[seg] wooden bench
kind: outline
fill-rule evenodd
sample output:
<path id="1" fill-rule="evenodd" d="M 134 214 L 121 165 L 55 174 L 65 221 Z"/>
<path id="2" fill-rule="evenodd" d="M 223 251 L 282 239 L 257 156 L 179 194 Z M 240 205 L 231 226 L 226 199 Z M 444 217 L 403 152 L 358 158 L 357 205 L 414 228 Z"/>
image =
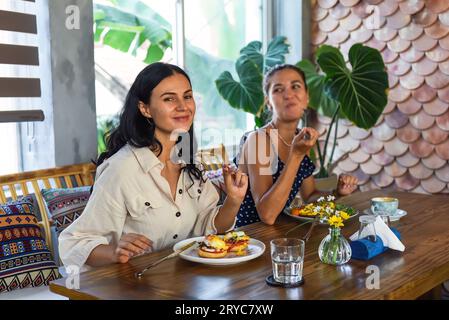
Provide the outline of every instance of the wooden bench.
<path id="1" fill-rule="evenodd" d="M 55 248 L 52 240 L 51 227 L 52 223 L 47 214 L 47 210 L 46 205 L 41 193 L 41 189 L 58 188 L 71 188 L 92 185 L 96 166 L 91 163 L 81 164 L 57 167 L 53 168 L 0 176 L 0 203 L 3 204 L 10 200 L 16 200 L 23 196 L 34 195 L 36 199 L 40 214 L 40 221 L 39 222 L 45 233 L 45 240 L 54 257 L 56 257 L 56 252 L 57 248 Z"/>

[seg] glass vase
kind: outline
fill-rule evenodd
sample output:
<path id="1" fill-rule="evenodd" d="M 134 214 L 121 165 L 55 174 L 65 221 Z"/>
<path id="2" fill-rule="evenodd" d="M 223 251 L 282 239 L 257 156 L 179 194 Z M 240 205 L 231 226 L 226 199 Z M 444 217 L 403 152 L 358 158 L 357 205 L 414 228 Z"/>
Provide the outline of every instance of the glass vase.
<path id="1" fill-rule="evenodd" d="M 334 265 L 340 265 L 344 264 L 350 260 L 352 252 L 351 248 L 348 242 L 341 233 L 339 228 L 329 228 L 329 233 L 321 242 L 319 246 L 318 252 L 320 260 L 324 263 Z"/>

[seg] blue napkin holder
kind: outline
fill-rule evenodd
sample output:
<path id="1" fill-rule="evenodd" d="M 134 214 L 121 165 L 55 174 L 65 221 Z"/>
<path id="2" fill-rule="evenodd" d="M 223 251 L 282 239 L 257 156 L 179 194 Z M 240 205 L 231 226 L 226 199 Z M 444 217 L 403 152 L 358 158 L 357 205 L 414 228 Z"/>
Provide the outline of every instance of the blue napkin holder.
<path id="1" fill-rule="evenodd" d="M 388 250 L 389 248 L 384 246 L 382 239 L 378 236 L 376 236 L 376 240 L 375 242 L 366 238 L 361 239 L 350 242 L 350 246 L 352 251 L 351 259 L 362 260 L 368 260 Z M 398 230 L 394 228 L 390 228 L 393 233 L 397 236 L 399 240 L 401 240 L 401 236 Z"/>

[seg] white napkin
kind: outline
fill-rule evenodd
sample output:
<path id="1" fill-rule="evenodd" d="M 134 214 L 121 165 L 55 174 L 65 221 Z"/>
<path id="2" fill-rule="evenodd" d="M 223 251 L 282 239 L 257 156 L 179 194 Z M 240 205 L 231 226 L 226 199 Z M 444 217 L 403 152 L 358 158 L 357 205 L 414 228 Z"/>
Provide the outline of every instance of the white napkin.
<path id="1" fill-rule="evenodd" d="M 390 248 L 394 250 L 402 251 L 406 250 L 404 245 L 391 230 L 385 223 L 380 216 L 377 216 L 374 225 L 376 236 L 379 236 L 383 242 L 384 246 Z M 370 235 L 374 235 L 374 231 L 371 224 L 369 226 L 362 231 L 361 238 L 364 238 Z M 358 231 L 351 236 L 349 240 L 354 241 L 358 239 Z"/>

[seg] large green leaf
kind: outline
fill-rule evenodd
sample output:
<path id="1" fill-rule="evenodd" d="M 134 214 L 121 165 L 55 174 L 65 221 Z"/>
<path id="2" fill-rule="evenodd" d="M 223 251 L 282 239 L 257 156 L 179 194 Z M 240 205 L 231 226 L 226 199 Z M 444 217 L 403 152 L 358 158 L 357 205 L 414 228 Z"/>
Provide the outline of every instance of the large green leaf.
<path id="1" fill-rule="evenodd" d="M 135 33 L 129 32 L 123 32 L 114 30 L 110 30 L 105 36 L 103 40 L 103 43 L 113 48 L 127 53 L 135 37 Z"/>
<path id="2" fill-rule="evenodd" d="M 262 77 L 255 63 L 245 57 L 240 57 L 236 63 L 236 70 L 239 76 L 240 82 L 234 80 L 230 72 L 227 71 L 223 72 L 215 82 L 220 95 L 233 107 L 237 109 L 241 109 L 252 114 L 258 114 L 263 106 L 264 99 L 262 92 Z"/>
<path id="3" fill-rule="evenodd" d="M 326 75 L 325 89 L 326 93 L 341 104 L 342 111 L 350 121 L 360 128 L 368 129 L 374 126 L 382 113 L 387 103 L 388 78 L 382 58 L 379 52 L 375 49 L 358 44 L 354 44 L 351 48 L 348 55 L 352 70 L 348 69 L 345 63 L 342 55 L 338 49 L 328 46 L 322 46 L 317 53 L 317 62 Z"/>
<path id="4" fill-rule="evenodd" d="M 104 20 L 106 17 L 105 12 L 102 10 L 98 9 L 94 9 L 94 21 Z"/>
<path id="5" fill-rule="evenodd" d="M 171 30 L 171 24 L 156 12 L 149 7 L 144 1 L 134 0 L 114 0 L 114 5 L 124 11 L 136 16 L 139 19 L 141 19 L 155 22 L 157 24 L 162 28 L 167 30 Z"/>
<path id="6" fill-rule="evenodd" d="M 266 111 L 264 107 L 264 96 L 262 86 L 263 74 L 270 68 L 274 66 L 285 62 L 285 56 L 289 51 L 289 46 L 286 41 L 285 37 L 279 36 L 272 39 L 267 47 L 267 51 L 263 54 L 262 43 L 259 41 L 253 41 L 240 50 L 240 56 L 234 65 L 240 81 L 234 79 L 231 73 L 228 71 L 223 72 L 215 82 L 219 93 L 233 108 L 246 111 L 254 115 L 257 128 L 264 125 L 269 120 L 270 116 Z"/>
<path id="7" fill-rule="evenodd" d="M 147 50 L 147 55 L 144 62 L 150 62 L 159 61 L 167 48 L 171 47 L 171 39 L 170 24 L 141 1 L 135 0 L 115 0 L 111 2 L 116 6 L 108 6 L 99 4 L 95 4 L 95 13 L 94 17 L 96 30 L 95 31 L 95 41 L 101 41 L 100 33 L 106 32 L 104 39 L 104 44 L 125 52 L 130 52 L 136 55 L 137 49 L 143 45 L 146 40 L 150 41 L 150 46 Z M 132 41 L 137 37 L 137 41 Z"/>
<path id="8" fill-rule="evenodd" d="M 153 45 L 153 44 L 148 48 L 146 57 L 144 61 L 146 63 L 150 64 L 161 60 L 164 54 L 164 51 L 157 45 Z"/>
<path id="9" fill-rule="evenodd" d="M 289 44 L 287 44 L 287 38 L 282 36 L 277 36 L 270 41 L 268 45 L 267 51 L 265 57 L 265 72 L 270 68 L 276 65 L 285 63 L 285 55 L 289 53 Z"/>
<path id="10" fill-rule="evenodd" d="M 259 41 L 252 41 L 240 51 L 241 56 L 251 60 L 257 65 L 261 73 L 265 73 L 268 69 L 278 64 L 283 64 L 285 61 L 285 56 L 289 51 L 289 46 L 286 42 L 287 38 L 282 36 L 278 36 L 273 38 L 268 45 L 265 55 L 262 51 L 262 43 Z"/>
<path id="11" fill-rule="evenodd" d="M 241 56 L 243 56 L 252 61 L 256 64 L 258 68 L 260 73 L 263 73 L 264 59 L 262 52 L 262 43 L 259 41 L 252 41 L 247 45 L 243 48 L 240 51 Z"/>
<path id="12" fill-rule="evenodd" d="M 309 99 L 309 107 L 317 111 L 322 115 L 329 117 L 333 116 L 338 106 L 337 102 L 324 93 L 324 88 L 325 80 L 325 76 L 317 73 L 316 67 L 313 63 L 306 59 L 303 59 L 295 65 L 304 72 L 308 89 Z"/>

